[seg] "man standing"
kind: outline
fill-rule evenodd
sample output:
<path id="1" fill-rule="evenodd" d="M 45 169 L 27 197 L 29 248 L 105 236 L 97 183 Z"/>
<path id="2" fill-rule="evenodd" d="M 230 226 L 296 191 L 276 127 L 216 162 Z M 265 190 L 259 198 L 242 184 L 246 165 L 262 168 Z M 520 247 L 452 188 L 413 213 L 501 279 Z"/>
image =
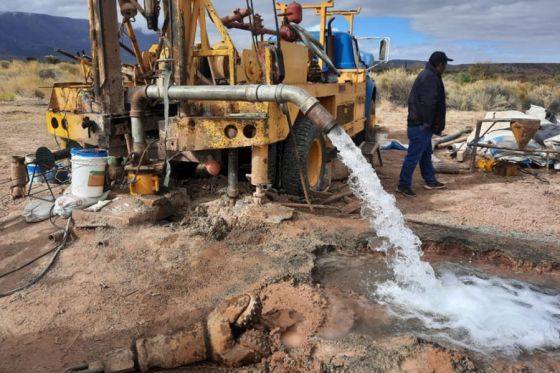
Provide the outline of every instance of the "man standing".
<path id="1" fill-rule="evenodd" d="M 400 174 L 399 184 L 396 191 L 408 197 L 417 196 L 411 188 L 413 172 L 419 162 L 426 189 L 443 189 L 445 185 L 437 180 L 432 162 L 432 134 L 440 135 L 445 128 L 446 106 L 444 85 L 442 79 L 442 75 L 447 66 L 447 61 L 454 61 L 448 58 L 444 52 L 436 51 L 431 56 L 424 70 L 419 74 L 414 83 L 408 101 L 408 124 L 407 133 L 409 140 L 409 147 Z"/>

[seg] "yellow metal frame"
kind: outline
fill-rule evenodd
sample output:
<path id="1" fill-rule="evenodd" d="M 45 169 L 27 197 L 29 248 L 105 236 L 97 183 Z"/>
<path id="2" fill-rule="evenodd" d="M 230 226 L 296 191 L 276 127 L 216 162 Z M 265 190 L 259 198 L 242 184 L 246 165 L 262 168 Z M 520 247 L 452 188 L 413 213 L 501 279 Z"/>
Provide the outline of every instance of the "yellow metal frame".
<path id="1" fill-rule="evenodd" d="M 97 137 L 90 132 L 89 137 L 87 129 L 82 128 L 82 124 L 84 116 L 82 113 L 89 112 L 88 108 L 83 107 L 81 96 L 82 91 L 90 89 L 90 85 L 82 83 L 58 83 L 54 85 L 51 95 L 49 106 L 49 110 L 46 114 L 46 124 L 48 133 L 63 139 L 70 139 L 82 142 L 87 142 L 93 144 L 97 144 Z M 57 126 L 53 126 L 53 120 L 56 120 Z"/>
<path id="2" fill-rule="evenodd" d="M 193 66 L 193 58 L 198 57 L 228 57 L 229 79 L 230 85 L 237 85 L 236 63 L 238 54 L 231 38 L 210 0 L 195 0 L 191 2 L 192 4 L 192 9 L 188 3 L 184 10 L 185 28 L 188 32 L 189 39 L 185 44 L 189 51 L 187 58 L 189 62 L 189 66 Z M 220 49 L 211 47 L 208 35 L 206 20 L 206 14 L 207 14 L 222 38 L 222 42 L 225 48 Z M 197 23 L 200 31 L 201 41 L 200 49 L 195 50 L 191 49 L 194 44 L 194 38 L 196 34 Z M 195 78 L 195 73 L 194 69 L 190 69 L 189 76 L 189 84 L 194 84 Z"/>
<path id="3" fill-rule="evenodd" d="M 349 25 L 349 30 L 350 34 L 353 34 L 354 26 L 354 20 L 355 16 L 360 14 L 362 8 L 358 8 L 354 10 L 341 10 L 327 11 L 326 14 L 327 17 L 331 17 L 333 16 L 340 15 L 345 17 Z M 316 14 L 322 16 L 322 15 L 319 10 L 316 10 Z"/>

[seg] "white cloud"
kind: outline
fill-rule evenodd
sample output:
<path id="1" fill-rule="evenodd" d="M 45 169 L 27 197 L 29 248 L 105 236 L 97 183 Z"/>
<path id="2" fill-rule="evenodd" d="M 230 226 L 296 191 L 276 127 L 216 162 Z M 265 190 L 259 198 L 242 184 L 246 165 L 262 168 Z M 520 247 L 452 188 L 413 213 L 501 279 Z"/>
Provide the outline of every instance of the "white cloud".
<path id="1" fill-rule="evenodd" d="M 560 12 L 560 0 L 554 0 L 468 0 L 418 0 L 414 1 L 400 0 L 385 1 L 337 0 L 336 7 L 348 9 L 362 7 L 362 16 L 396 16 L 410 19 L 413 30 L 428 35 L 429 44 L 403 50 L 397 46 L 393 49 L 395 58 L 424 58 L 429 51 L 436 49 L 443 49 L 455 53 L 458 62 L 469 62 L 485 60 L 506 61 L 560 61 L 560 24 L 557 17 Z M 83 0 L 0 0 L 0 11 L 19 11 L 41 13 L 78 18 L 87 18 L 87 2 Z M 255 1 L 256 10 L 263 16 L 266 25 L 273 28 L 272 1 Z M 239 0 L 234 2 L 214 1 L 214 5 L 221 16 L 227 14 L 237 7 L 243 7 L 246 2 Z M 311 26 L 317 23 L 317 19 L 306 11 L 304 19 L 305 26 Z M 481 42 L 481 46 L 465 45 L 464 40 L 472 40 Z M 242 34 L 236 34 L 235 40 L 239 40 Z M 249 40 L 249 35 L 245 34 L 242 38 Z"/>

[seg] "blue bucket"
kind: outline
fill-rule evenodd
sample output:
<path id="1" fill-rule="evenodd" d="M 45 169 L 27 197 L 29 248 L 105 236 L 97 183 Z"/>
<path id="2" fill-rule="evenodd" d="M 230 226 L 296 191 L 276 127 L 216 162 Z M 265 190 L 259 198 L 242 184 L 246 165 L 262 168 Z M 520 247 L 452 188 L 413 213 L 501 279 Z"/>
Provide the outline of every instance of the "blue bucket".
<path id="1" fill-rule="evenodd" d="M 33 177 L 34 172 L 35 176 L 33 180 L 34 183 L 44 183 L 45 181 L 45 177 L 47 178 L 46 179 L 49 183 L 54 181 L 56 170 L 52 170 L 47 172 L 43 175 L 41 173 L 43 172 L 42 168 L 38 165 L 34 164 L 29 164 L 26 166 L 29 180 L 30 182 Z"/>

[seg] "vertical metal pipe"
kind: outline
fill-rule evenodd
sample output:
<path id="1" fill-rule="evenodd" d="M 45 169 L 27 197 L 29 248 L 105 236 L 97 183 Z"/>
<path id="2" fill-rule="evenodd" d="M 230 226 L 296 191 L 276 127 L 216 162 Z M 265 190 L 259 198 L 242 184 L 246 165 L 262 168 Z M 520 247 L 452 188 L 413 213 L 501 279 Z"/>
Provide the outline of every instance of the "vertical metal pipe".
<path id="1" fill-rule="evenodd" d="M 100 103 L 100 84 L 99 65 L 99 61 L 97 39 L 95 28 L 96 26 L 96 19 L 95 15 L 96 11 L 93 0 L 89 0 L 88 4 L 89 6 L 89 37 L 91 42 L 92 64 L 93 88 L 94 94 L 94 98 L 97 103 Z"/>
<path id="2" fill-rule="evenodd" d="M 268 182 L 268 145 L 264 145 L 260 146 L 253 146 L 252 149 L 251 179 L 251 183 L 255 186 L 262 185 L 266 185 Z"/>
<path id="3" fill-rule="evenodd" d="M 179 0 L 172 0 L 170 3 L 172 7 L 171 17 L 173 21 L 172 26 L 172 32 L 173 36 L 172 41 L 173 61 L 174 67 L 174 79 L 175 85 L 186 85 L 187 81 L 187 70 L 185 42 L 185 27 L 183 15 L 184 11 L 183 6 L 190 6 L 186 2 Z M 180 103 L 179 109 L 181 116 L 187 116 L 187 111 L 184 103 Z"/>
<path id="4" fill-rule="evenodd" d="M 146 142 L 145 137 L 144 128 L 141 117 L 131 117 L 131 131 L 133 142 L 133 151 L 139 154 L 143 152 L 146 147 Z"/>
<path id="5" fill-rule="evenodd" d="M 470 168 L 471 173 L 475 171 L 476 165 L 476 158 L 479 139 L 482 125 L 482 121 L 478 121 L 476 125 L 475 135 L 474 139 L 472 143 L 473 145 L 471 149 L 472 153 Z"/>
<path id="6" fill-rule="evenodd" d="M 230 149 L 228 153 L 228 184 L 227 193 L 228 197 L 232 198 L 236 198 L 239 196 L 238 179 L 239 170 L 238 159 L 238 149 Z"/>

